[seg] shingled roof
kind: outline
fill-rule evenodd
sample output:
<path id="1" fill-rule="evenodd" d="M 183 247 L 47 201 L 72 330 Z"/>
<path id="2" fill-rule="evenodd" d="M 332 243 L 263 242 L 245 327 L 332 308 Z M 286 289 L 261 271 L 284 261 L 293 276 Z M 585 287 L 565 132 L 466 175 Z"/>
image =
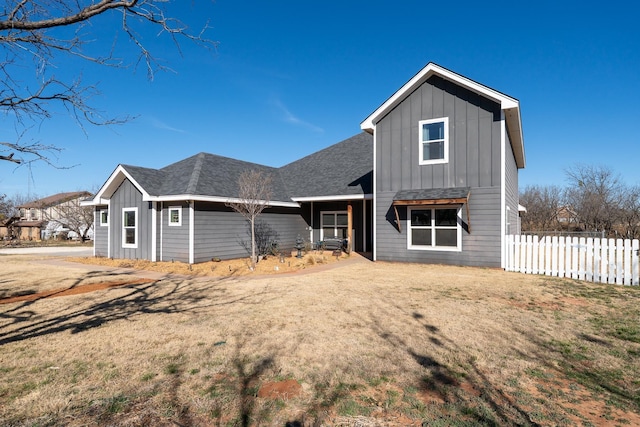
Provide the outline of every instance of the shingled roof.
<path id="1" fill-rule="evenodd" d="M 373 147 L 372 136 L 364 132 L 280 168 L 276 168 L 212 154 L 200 153 L 162 168 L 154 169 L 130 165 L 120 165 L 107 183 L 112 181 L 120 169 L 130 176 L 149 197 L 164 197 L 171 196 L 192 197 L 233 198 L 238 196 L 238 183 L 240 175 L 247 170 L 255 170 L 272 176 L 272 201 L 291 203 L 296 199 L 317 197 L 363 195 L 372 193 Z M 105 191 L 110 192 L 103 186 L 96 199 L 101 198 Z M 111 186 L 113 192 L 116 187 Z"/>
<path id="2" fill-rule="evenodd" d="M 364 195 L 373 193 L 372 183 L 373 169 L 373 138 L 370 134 L 363 132 L 352 137 L 282 167 L 280 171 L 286 183 L 293 198 L 305 198 L 335 196 Z"/>
<path id="3" fill-rule="evenodd" d="M 78 191 L 76 192 L 70 192 L 60 193 L 53 195 L 17 206 L 19 208 L 23 208 L 28 209 L 33 208 L 40 209 L 45 208 L 79 198 L 89 197 L 93 195 L 86 191 Z"/>
<path id="4" fill-rule="evenodd" d="M 256 170 L 272 176 L 272 200 L 291 201 L 287 190 L 277 169 L 271 167 L 206 153 L 200 153 L 193 156 L 169 165 L 159 170 L 123 165 L 123 167 L 150 196 L 188 195 L 209 196 L 233 198 L 238 196 L 238 181 L 241 174 L 247 170 Z"/>

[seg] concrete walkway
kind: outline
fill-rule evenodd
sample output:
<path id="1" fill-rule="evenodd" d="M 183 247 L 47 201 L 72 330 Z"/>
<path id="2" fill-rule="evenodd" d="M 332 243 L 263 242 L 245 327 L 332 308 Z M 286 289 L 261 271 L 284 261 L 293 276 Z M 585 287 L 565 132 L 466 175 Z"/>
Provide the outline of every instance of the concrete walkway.
<path id="1" fill-rule="evenodd" d="M 0 255 L 36 255 L 59 256 L 65 257 L 66 256 L 93 256 L 93 248 L 84 246 L 80 247 L 66 246 L 47 246 L 45 247 L 22 247 L 0 248 Z"/>

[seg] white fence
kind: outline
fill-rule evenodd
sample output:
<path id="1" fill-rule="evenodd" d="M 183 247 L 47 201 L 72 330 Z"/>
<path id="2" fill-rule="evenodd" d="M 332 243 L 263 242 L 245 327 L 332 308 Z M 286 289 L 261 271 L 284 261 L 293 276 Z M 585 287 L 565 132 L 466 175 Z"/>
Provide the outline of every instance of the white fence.
<path id="1" fill-rule="evenodd" d="M 537 274 L 611 284 L 640 285 L 640 242 L 637 238 L 633 240 L 545 236 L 547 237 L 510 235 L 507 239 L 507 263 L 506 270 L 530 274 Z"/>

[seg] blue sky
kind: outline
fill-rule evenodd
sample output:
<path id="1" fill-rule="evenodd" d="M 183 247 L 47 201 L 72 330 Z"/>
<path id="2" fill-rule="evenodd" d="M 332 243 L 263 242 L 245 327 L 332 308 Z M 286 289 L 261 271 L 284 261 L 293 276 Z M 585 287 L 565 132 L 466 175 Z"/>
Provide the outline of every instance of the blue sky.
<path id="1" fill-rule="evenodd" d="M 86 83 L 97 83 L 101 93 L 92 103 L 109 116 L 131 115 L 137 118 L 127 124 L 108 128 L 86 127 L 86 135 L 67 114 L 61 113 L 29 130 L 28 139 L 62 147 L 57 164 L 71 169 L 55 169 L 41 162 L 30 169 L 0 162 L 0 193 L 46 196 L 57 192 L 98 189 L 119 163 L 158 168 L 203 151 L 278 167 L 360 132 L 359 123 L 423 67 L 431 61 L 520 100 L 527 165 L 520 173 L 520 186 L 565 184 L 565 169 L 579 163 L 609 166 L 629 184 L 640 184 L 640 142 L 635 126 L 640 120 L 640 25 L 636 23 L 640 8 L 636 2 L 591 3 L 582 1 L 494 2 L 354 1 L 281 1 L 205 0 L 196 2 L 172 2 L 176 16 L 197 30 L 209 19 L 209 37 L 220 42 L 215 53 L 187 43 L 181 43 L 182 57 L 168 40 L 147 29 L 140 32 L 146 45 L 176 72 L 157 73 L 153 81 L 148 80 L 144 69 L 105 69 L 77 61 L 64 61 L 55 72 L 63 76 L 82 76 Z M 96 41 L 92 50 L 110 46 L 117 17 L 104 19 L 86 31 Z M 15 140 L 14 124 L 7 115 L 0 122 L 2 139 Z"/>

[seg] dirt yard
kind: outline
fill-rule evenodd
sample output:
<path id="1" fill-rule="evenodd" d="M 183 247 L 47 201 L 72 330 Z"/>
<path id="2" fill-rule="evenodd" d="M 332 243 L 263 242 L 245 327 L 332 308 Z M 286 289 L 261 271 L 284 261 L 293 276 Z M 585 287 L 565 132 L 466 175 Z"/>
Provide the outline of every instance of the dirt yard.
<path id="1" fill-rule="evenodd" d="M 0 256 L 0 298 L 23 297 L 0 305 L 0 425 L 218 426 L 223 425 L 329 426 L 484 425 L 640 425 L 640 290 L 633 288 L 592 284 L 485 269 L 371 262 L 363 258 L 310 261 L 293 272 L 270 268 L 268 272 L 221 274 L 177 271 L 135 272 L 137 265 L 115 266 L 69 263 L 36 256 Z M 221 261 L 210 272 L 229 270 Z"/>

